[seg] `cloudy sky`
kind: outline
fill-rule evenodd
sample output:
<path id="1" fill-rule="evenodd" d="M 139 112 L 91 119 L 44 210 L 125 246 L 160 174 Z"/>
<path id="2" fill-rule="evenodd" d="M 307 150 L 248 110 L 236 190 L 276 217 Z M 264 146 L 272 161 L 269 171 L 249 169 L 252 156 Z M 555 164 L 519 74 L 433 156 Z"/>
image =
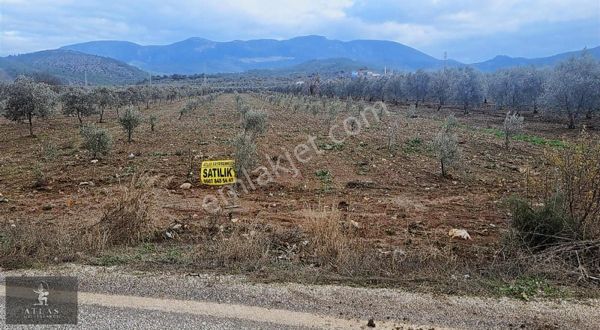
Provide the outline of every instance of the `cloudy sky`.
<path id="1" fill-rule="evenodd" d="M 0 0 L 0 56 L 59 47 L 63 45 L 94 40 L 126 40 L 144 44 L 167 44 L 194 36 L 219 41 L 271 38 L 280 39 L 302 35 L 315 34 L 342 40 L 365 39 L 382 39 L 396 41 L 418 49 L 438 58 L 446 51 L 451 58 L 466 62 L 480 61 L 501 54 L 513 56 L 535 57 L 600 45 L 600 0 L 367 0 L 221 0 L 217 1 L 187 0 L 170 1 L 160 0 L 137 1 L 85 0 Z"/>

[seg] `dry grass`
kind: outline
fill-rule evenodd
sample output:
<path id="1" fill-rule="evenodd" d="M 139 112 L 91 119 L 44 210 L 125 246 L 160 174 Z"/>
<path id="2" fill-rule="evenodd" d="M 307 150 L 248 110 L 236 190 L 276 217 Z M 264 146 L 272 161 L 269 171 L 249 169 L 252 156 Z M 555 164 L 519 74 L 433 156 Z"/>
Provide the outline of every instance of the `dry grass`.
<path id="1" fill-rule="evenodd" d="M 62 262 L 75 260 L 77 254 L 73 244 L 76 237 L 61 230 L 56 226 L 27 225 L 29 226 L 9 226 L 0 230 L 0 267 L 11 269 L 16 268 L 30 267 L 49 262 Z"/>
<path id="2" fill-rule="evenodd" d="M 74 261 L 87 254 L 94 255 L 110 247 L 123 245 L 130 246 L 154 238 L 157 232 L 152 215 L 153 198 L 152 189 L 155 183 L 155 179 L 147 176 L 141 176 L 133 179 L 113 201 L 109 203 L 101 219 L 91 227 L 77 227 L 67 231 L 62 226 L 54 224 L 10 224 L 0 231 L 0 266 L 7 268 L 18 268 L 51 262 L 59 262 Z"/>
<path id="3" fill-rule="evenodd" d="M 156 178 L 143 175 L 132 179 L 128 186 L 123 188 L 121 195 L 116 197 L 115 200 L 108 205 L 100 221 L 85 230 L 83 237 L 89 247 L 94 251 L 101 251 L 113 246 L 121 245 L 130 246 L 149 240 L 154 237 L 157 230 L 152 214 L 152 209 L 154 202 L 154 195 L 152 191 L 155 184 Z"/>
<path id="4" fill-rule="evenodd" d="M 196 258 L 196 263 L 213 268 L 224 268 L 250 271 L 255 270 L 269 263 L 270 240 L 267 233 L 260 229 L 258 224 L 251 223 L 233 227 L 230 232 L 219 231 L 210 241 L 202 244 L 198 247 Z"/>

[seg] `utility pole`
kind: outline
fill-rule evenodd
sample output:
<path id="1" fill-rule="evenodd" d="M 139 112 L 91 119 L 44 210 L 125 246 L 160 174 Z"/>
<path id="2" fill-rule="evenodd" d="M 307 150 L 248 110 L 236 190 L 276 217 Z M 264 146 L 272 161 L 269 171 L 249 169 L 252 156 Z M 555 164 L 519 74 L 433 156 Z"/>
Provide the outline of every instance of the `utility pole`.
<path id="1" fill-rule="evenodd" d="M 448 52 L 444 51 L 444 70 L 446 70 L 447 60 L 447 53 Z"/>

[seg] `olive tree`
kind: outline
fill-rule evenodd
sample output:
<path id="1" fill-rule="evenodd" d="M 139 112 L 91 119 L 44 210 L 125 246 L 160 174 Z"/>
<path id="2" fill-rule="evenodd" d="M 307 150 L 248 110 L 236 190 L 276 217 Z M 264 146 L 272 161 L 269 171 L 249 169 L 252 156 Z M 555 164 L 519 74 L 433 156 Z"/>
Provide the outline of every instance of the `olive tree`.
<path id="1" fill-rule="evenodd" d="M 446 120 L 443 126 L 434 139 L 432 146 L 440 163 L 442 176 L 446 177 L 448 167 L 455 163 L 458 160 L 459 156 L 458 140 L 454 128 L 457 124 L 456 120 L 453 116 L 449 116 Z"/>
<path id="2" fill-rule="evenodd" d="M 435 100 L 438 104 L 437 110 L 439 111 L 446 103 L 450 97 L 451 77 L 452 71 L 449 69 L 445 69 L 436 72 L 432 74 L 430 84 L 429 93 Z"/>
<path id="3" fill-rule="evenodd" d="M 413 73 L 409 73 L 406 78 L 405 82 L 406 86 L 406 90 L 410 98 L 415 101 L 416 108 L 420 102 L 424 102 L 427 95 L 428 90 L 429 86 L 430 78 L 429 74 L 424 71 L 420 69 Z"/>
<path id="4" fill-rule="evenodd" d="M 483 86 L 479 72 L 469 66 L 464 68 L 461 68 L 456 71 L 456 76 L 452 81 L 452 98 L 454 103 L 461 105 L 465 114 L 467 114 L 469 110 L 472 106 L 480 103 L 484 96 L 483 93 Z"/>
<path id="5" fill-rule="evenodd" d="M 538 112 L 538 105 L 539 101 L 543 94 L 544 90 L 544 83 L 546 76 L 546 70 L 538 70 L 532 67 L 528 67 L 523 69 L 524 72 L 523 83 L 522 87 L 526 102 L 529 106 L 533 108 L 533 112 L 534 114 Z"/>
<path id="6" fill-rule="evenodd" d="M 92 90 L 92 97 L 95 102 L 99 108 L 99 122 L 102 123 L 104 115 L 106 109 L 115 106 L 117 103 L 117 99 L 115 93 L 111 88 L 107 87 L 100 87 Z"/>
<path id="7" fill-rule="evenodd" d="M 43 118 L 48 116 L 52 111 L 55 95 L 49 87 L 43 83 L 36 83 L 31 79 L 20 75 L 7 89 L 6 94 L 5 117 L 14 121 L 27 120 L 29 124 L 29 130 L 30 136 L 33 136 L 33 126 L 32 121 L 33 117 L 38 117 Z"/>
<path id="8" fill-rule="evenodd" d="M 402 74 L 397 74 L 390 77 L 383 86 L 384 86 L 383 96 L 386 102 L 392 102 L 397 105 L 400 101 L 406 97 L 406 93 L 404 87 L 404 82 L 405 78 Z"/>
<path id="9" fill-rule="evenodd" d="M 568 121 L 568 126 L 571 130 L 576 127 L 576 121 L 579 116 L 583 114 L 590 116 L 592 111 L 597 111 L 600 107 L 600 63 L 585 52 L 584 54 L 578 57 L 573 57 L 556 65 L 550 73 L 545 85 L 544 101 L 549 111 L 566 114 Z"/>
<path id="10" fill-rule="evenodd" d="M 132 135 L 135 128 L 139 126 L 141 122 L 141 116 L 133 107 L 129 107 L 121 117 L 119 117 L 119 122 L 127 134 L 128 138 L 128 142 L 132 142 Z"/>
<path id="11" fill-rule="evenodd" d="M 510 139 L 511 137 L 521 132 L 523 128 L 524 118 L 516 113 L 507 112 L 503 125 L 503 129 L 505 137 L 505 148 L 509 149 Z"/>
<path id="12" fill-rule="evenodd" d="M 80 88 L 71 88 L 63 93 L 61 96 L 61 101 L 63 104 L 63 113 L 66 115 L 71 115 L 75 114 L 81 126 L 83 123 L 83 117 L 89 116 L 98 112 L 94 98 L 91 92 L 86 89 Z"/>
<path id="13" fill-rule="evenodd" d="M 543 78 L 541 73 L 533 67 L 516 67 L 507 69 L 500 70 L 488 76 L 488 94 L 494 102 L 497 108 L 502 108 L 507 107 L 515 111 L 519 112 L 529 107 L 533 107 L 534 111 L 537 110 L 537 101 L 543 91 Z"/>
<path id="14" fill-rule="evenodd" d="M 243 127 L 244 135 L 248 135 L 254 137 L 258 135 L 263 133 L 266 129 L 267 121 L 267 117 L 266 113 L 261 111 L 250 110 L 244 114 L 243 119 Z"/>

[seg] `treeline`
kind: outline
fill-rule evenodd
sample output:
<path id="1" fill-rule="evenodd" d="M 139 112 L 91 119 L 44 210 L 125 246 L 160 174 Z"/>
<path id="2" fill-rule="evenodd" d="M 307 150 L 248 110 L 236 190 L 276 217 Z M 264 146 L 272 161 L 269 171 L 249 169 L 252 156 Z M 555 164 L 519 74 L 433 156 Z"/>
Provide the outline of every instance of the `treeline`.
<path id="1" fill-rule="evenodd" d="M 20 76 L 12 84 L 0 84 L 0 114 L 13 121 L 21 121 L 26 120 L 29 124 L 30 135 L 33 135 L 33 118 L 44 118 L 59 110 L 66 115 L 77 117 L 81 125 L 85 117 L 97 115 L 99 123 L 103 121 L 105 112 L 110 109 L 115 110 L 118 116 L 119 109 L 125 107 L 149 107 L 151 103 L 172 102 L 183 98 L 198 97 L 208 95 L 213 91 L 205 86 L 179 85 L 140 85 L 124 87 L 101 86 L 97 87 L 91 87 L 51 85 L 44 82 L 37 82 L 32 78 Z"/>
<path id="2" fill-rule="evenodd" d="M 537 69 L 533 67 L 518 67 L 500 70 L 486 75 L 470 67 L 456 68 L 446 68 L 435 72 L 417 71 L 413 73 L 401 73 L 376 77 L 349 79 L 338 79 L 321 82 L 318 77 L 306 82 L 291 84 L 281 87 L 274 88 L 275 91 L 300 95 L 316 95 L 343 99 L 350 98 L 371 101 L 382 101 L 396 104 L 409 102 L 418 105 L 424 102 L 436 103 L 438 110 L 444 106 L 461 107 L 465 113 L 485 103 L 493 104 L 494 109 L 499 110 L 544 112 L 553 114 L 564 115 L 568 120 L 570 128 L 575 128 L 577 119 L 583 116 L 589 118 L 600 112 L 600 62 L 585 52 L 580 57 L 573 57 L 560 63 L 549 69 Z"/>

